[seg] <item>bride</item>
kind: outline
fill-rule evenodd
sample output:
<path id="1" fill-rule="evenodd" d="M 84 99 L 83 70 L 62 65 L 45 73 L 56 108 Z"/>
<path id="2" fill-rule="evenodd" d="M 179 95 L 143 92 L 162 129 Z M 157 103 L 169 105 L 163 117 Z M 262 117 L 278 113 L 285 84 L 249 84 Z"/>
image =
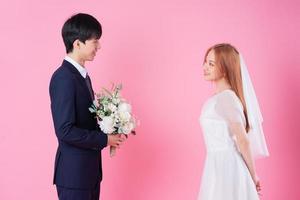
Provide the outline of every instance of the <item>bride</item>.
<path id="1" fill-rule="evenodd" d="M 217 44 L 207 50 L 203 69 L 204 71 L 204 79 L 208 81 L 212 81 L 216 87 L 215 94 L 209 98 L 203 106 L 200 118 L 200 122 L 204 136 L 207 153 L 198 200 L 258 200 L 261 189 L 261 184 L 257 176 L 253 157 L 264 156 L 268 156 L 268 152 L 261 126 L 262 118 L 253 87 L 245 64 L 239 52 L 231 44 Z"/>

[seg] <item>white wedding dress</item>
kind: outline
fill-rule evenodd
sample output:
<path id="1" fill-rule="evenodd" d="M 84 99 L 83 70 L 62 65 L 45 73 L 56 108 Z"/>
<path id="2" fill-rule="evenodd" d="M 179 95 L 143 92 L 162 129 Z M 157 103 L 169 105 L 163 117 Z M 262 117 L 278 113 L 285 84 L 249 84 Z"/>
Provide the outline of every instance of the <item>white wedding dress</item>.
<path id="1" fill-rule="evenodd" d="M 239 99 L 232 90 L 224 90 L 208 99 L 204 105 L 201 112 L 200 121 L 205 141 L 207 154 L 204 168 L 198 200 L 257 200 L 259 199 L 254 182 L 253 182 L 249 171 L 240 153 L 237 148 L 235 141 L 235 137 L 230 133 L 229 126 L 230 123 L 243 123 L 245 126 L 245 119 L 242 105 Z"/>

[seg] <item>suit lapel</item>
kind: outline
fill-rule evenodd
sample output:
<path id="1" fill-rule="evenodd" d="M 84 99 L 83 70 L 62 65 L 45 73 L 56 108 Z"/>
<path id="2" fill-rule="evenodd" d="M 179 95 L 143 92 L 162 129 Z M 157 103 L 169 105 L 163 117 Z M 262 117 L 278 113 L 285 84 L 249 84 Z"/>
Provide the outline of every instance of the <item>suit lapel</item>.
<path id="1" fill-rule="evenodd" d="M 75 76 L 77 81 L 79 82 L 82 87 L 84 87 L 85 95 L 86 96 L 92 101 L 93 101 L 90 94 L 88 87 L 86 84 L 85 80 L 80 73 L 72 64 L 65 60 L 64 59 L 62 66 L 64 66 L 68 68 Z"/>

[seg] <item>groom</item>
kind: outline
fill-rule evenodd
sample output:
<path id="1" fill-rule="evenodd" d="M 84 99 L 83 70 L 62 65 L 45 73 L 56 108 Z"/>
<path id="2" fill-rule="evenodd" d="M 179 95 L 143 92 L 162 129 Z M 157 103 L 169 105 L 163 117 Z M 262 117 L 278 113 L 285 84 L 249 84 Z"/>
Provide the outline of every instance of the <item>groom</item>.
<path id="1" fill-rule="evenodd" d="M 62 64 L 53 74 L 50 83 L 50 89 L 51 108 L 55 131 L 58 141 L 58 146 L 55 161 L 54 183 L 56 186 L 59 200 L 98 200 L 100 192 L 100 184 L 102 177 L 101 150 L 105 147 L 110 145 L 118 148 L 123 143 L 123 139 L 116 135 L 107 135 L 100 131 L 98 127 L 96 118 L 90 112 L 88 108 L 91 106 L 94 99 L 94 94 L 90 78 L 85 67 L 85 62 L 93 60 L 100 46 L 99 40 L 102 33 L 102 29 L 100 23 L 91 15 L 79 13 L 69 18 L 62 27 L 62 35 L 67 54 Z"/>

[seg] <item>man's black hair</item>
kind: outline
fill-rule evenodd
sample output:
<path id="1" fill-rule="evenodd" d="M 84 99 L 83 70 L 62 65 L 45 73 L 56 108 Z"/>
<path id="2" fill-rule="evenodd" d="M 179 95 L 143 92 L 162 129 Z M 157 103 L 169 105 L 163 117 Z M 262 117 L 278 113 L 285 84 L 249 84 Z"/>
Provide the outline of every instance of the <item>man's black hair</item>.
<path id="1" fill-rule="evenodd" d="M 66 48 L 66 52 L 68 53 L 73 51 L 73 42 L 78 38 L 81 42 L 85 43 L 86 40 L 93 39 L 98 39 L 101 37 L 102 33 L 102 29 L 101 25 L 96 18 L 88 14 L 80 13 L 77 14 L 72 16 L 64 23 L 62 30 L 62 35 L 64 43 Z"/>

